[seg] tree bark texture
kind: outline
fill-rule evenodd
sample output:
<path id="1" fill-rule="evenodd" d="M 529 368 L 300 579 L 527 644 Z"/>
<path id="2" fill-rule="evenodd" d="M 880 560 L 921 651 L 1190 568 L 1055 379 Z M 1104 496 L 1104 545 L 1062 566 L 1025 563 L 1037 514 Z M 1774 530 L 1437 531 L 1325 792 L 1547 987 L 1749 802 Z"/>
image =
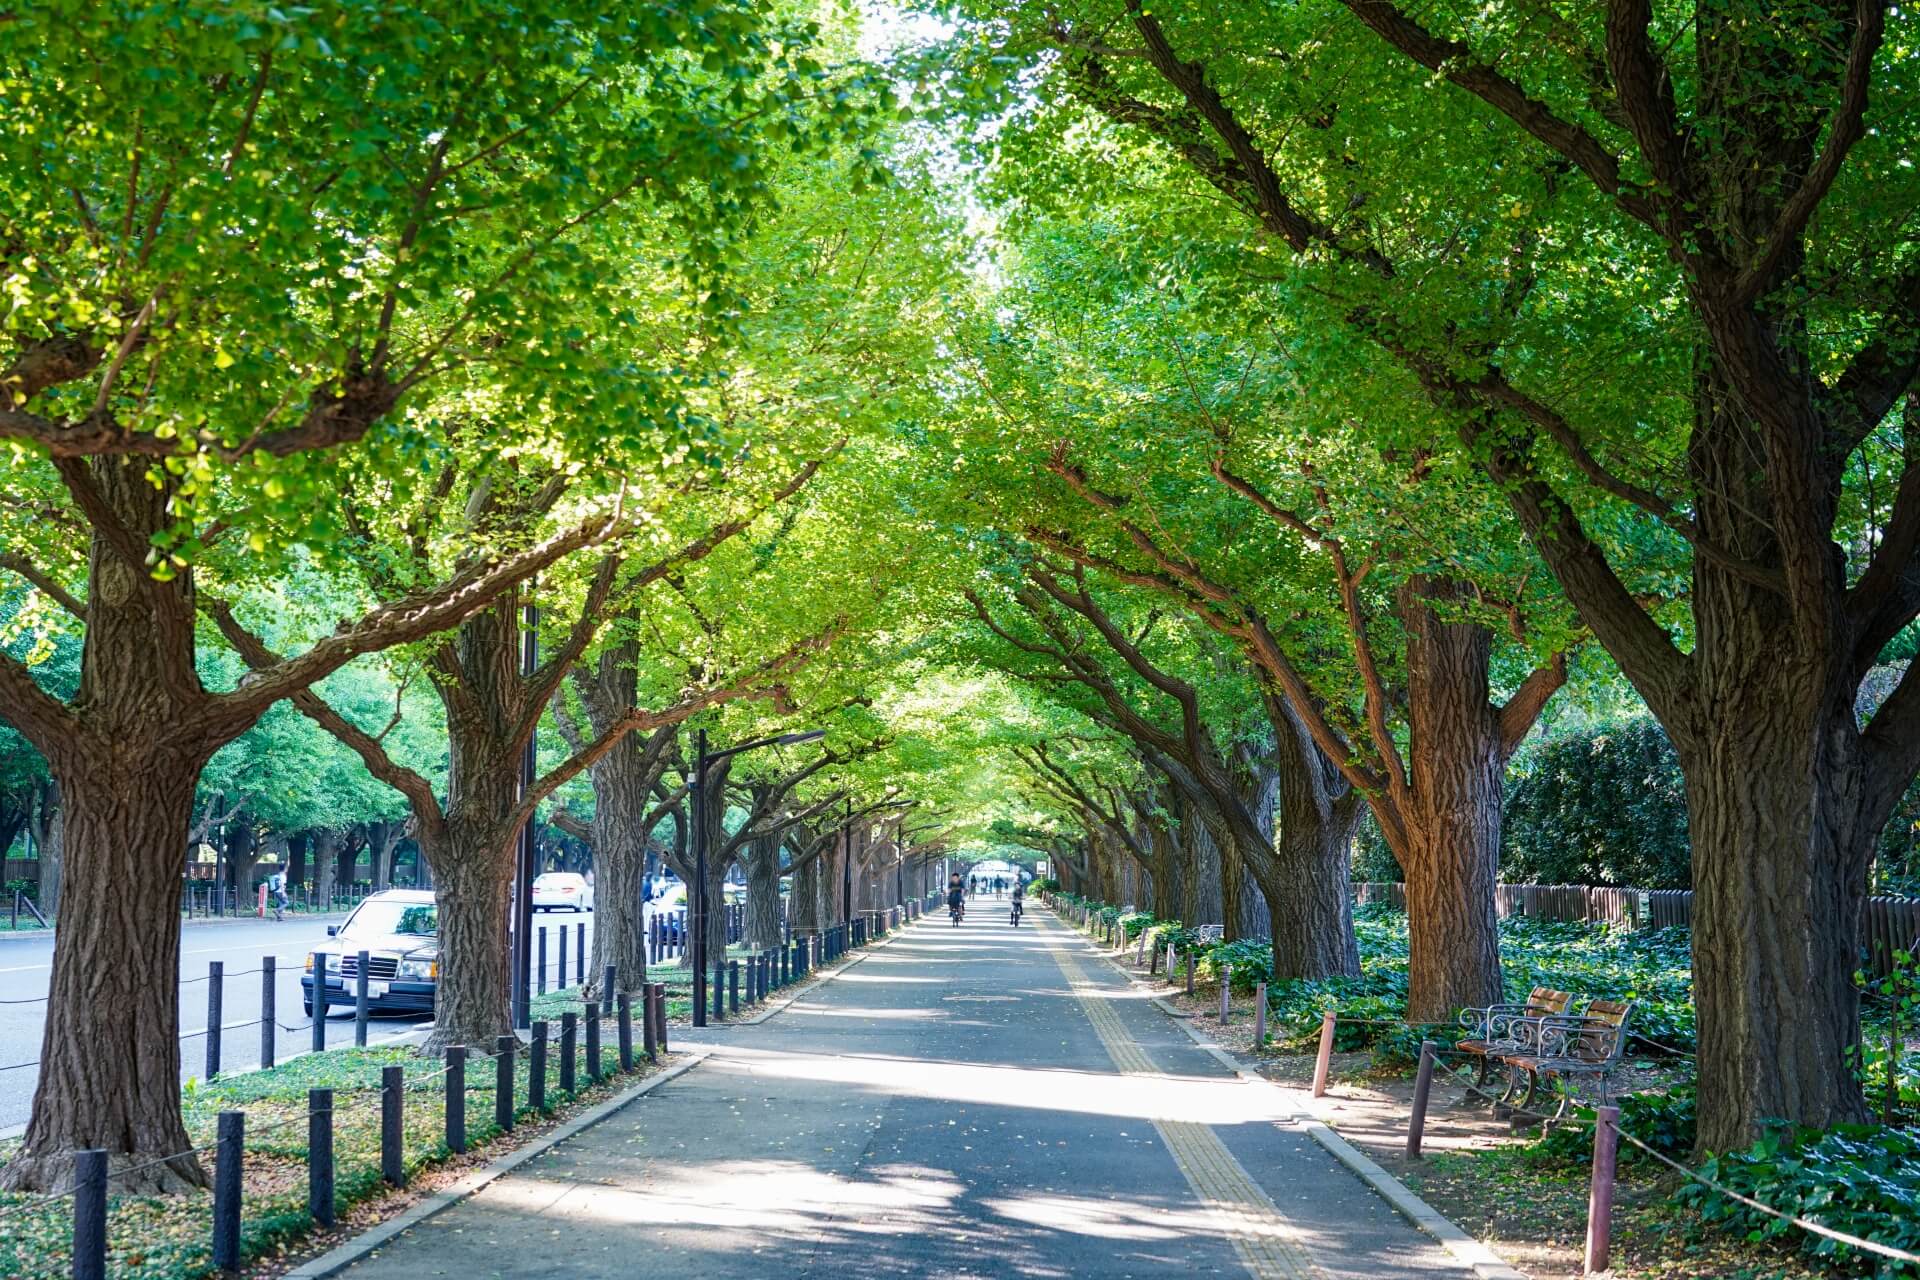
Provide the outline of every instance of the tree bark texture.
<path id="1" fill-rule="evenodd" d="M 28 825 L 33 834 L 38 855 L 36 899 L 42 911 L 51 919 L 59 911 L 64 865 L 65 835 L 65 810 L 56 781 L 46 779 L 37 784 L 34 795 L 29 798 Z"/>
<path id="2" fill-rule="evenodd" d="M 90 552 L 88 612 L 80 685 L 69 733 L 37 743 L 48 759 L 65 814 L 64 871 L 39 1074 L 30 1121 L 20 1150 L 0 1174 L 0 1189 L 50 1191 L 70 1186 L 73 1150 L 103 1147 L 115 1172 L 150 1165 L 115 1182 L 116 1189 L 166 1193 L 207 1184 L 183 1125 L 179 1086 L 179 910 L 184 857 L 198 775 L 220 740 L 183 712 L 202 694 L 194 668 L 194 622 L 188 574 L 168 583 L 152 583 L 131 560 L 133 553 L 97 534 Z M 87 468 L 102 500 L 137 537 L 165 527 L 167 494 L 147 481 L 145 465 L 110 462 Z"/>
<path id="3" fill-rule="evenodd" d="M 783 942 L 780 888 L 780 862 L 781 838 L 776 835 L 751 838 L 743 848 L 742 859 L 747 879 L 745 942 L 755 950 L 773 949 Z"/>
<path id="4" fill-rule="evenodd" d="M 1403 588 L 1401 608 L 1407 644 L 1409 813 L 1405 817 L 1404 855 L 1410 939 L 1409 1020 L 1441 1023 L 1461 1008 L 1484 1007 L 1503 999 L 1494 896 L 1502 826 L 1504 770 L 1508 754 L 1497 709 L 1489 698 L 1490 632 L 1478 624 L 1446 620 L 1432 605 L 1466 594 L 1462 584 L 1417 578 Z"/>

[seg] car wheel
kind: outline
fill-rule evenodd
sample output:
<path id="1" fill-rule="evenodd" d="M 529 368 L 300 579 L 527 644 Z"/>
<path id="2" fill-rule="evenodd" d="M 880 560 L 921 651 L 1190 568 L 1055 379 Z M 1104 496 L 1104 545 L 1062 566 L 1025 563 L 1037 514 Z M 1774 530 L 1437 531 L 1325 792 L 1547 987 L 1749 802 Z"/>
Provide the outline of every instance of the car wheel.
<path id="1" fill-rule="evenodd" d="M 306 1016 L 311 1018 L 313 1014 L 313 1006 L 311 1000 L 303 1000 L 303 1010 Z"/>

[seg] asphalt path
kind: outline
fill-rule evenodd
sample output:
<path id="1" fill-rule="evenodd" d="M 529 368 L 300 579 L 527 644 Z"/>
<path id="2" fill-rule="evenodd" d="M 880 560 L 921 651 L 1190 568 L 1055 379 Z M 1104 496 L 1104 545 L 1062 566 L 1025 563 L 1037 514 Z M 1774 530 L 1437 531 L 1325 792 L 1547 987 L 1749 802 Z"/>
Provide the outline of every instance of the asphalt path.
<path id="1" fill-rule="evenodd" d="M 325 916 L 289 916 L 286 920 L 194 921 L 182 924 L 180 1003 L 182 1081 L 205 1076 L 206 1041 L 202 1033 L 207 1026 L 209 962 L 224 963 L 221 1066 L 227 1074 L 260 1061 L 263 957 L 275 956 L 276 1061 L 310 1048 L 312 1023 L 302 1010 L 301 979 L 307 954 L 330 943 L 325 927 L 345 920 L 345 913 Z M 31 1064 L 41 1053 L 53 949 L 51 933 L 18 937 L 0 935 L 0 1137 L 14 1131 L 28 1119 L 38 1072 Z M 535 928 L 547 934 L 548 987 L 557 987 L 561 926 L 567 927 L 567 980 L 577 984 L 574 931 L 587 929 L 587 954 L 591 957 L 592 913 L 536 913 Z M 375 1016 L 369 1020 L 370 1044 L 415 1032 L 428 1023 L 426 1016 Z M 336 1008 L 325 1023 L 328 1046 L 351 1045 L 354 1039 L 353 1011 Z"/>
<path id="2" fill-rule="evenodd" d="M 941 913 L 925 918 L 762 1024 L 720 1025 L 677 1041 L 712 1049 L 704 1063 L 497 1179 L 476 1195 L 402 1234 L 344 1273 L 351 1280 L 427 1280 L 443 1276 L 562 1275 L 578 1280 L 620 1280 L 638 1274 L 757 1280 L 772 1276 L 1033 1277 L 1312 1277 L 1316 1280 L 1395 1280 L 1472 1275 L 1324 1152 L 1301 1127 L 1305 1102 L 1296 1091 L 1242 1078 L 1190 1038 L 1073 932 L 1037 909 L 1015 930 L 998 902 L 986 899 L 955 929 Z"/>

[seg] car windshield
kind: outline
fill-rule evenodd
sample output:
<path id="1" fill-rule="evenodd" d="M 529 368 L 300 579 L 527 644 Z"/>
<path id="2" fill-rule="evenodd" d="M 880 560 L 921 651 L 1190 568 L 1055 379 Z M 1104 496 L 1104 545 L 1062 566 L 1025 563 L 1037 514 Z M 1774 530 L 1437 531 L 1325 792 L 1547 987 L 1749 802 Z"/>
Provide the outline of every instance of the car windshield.
<path id="1" fill-rule="evenodd" d="M 435 904 L 399 901 L 369 901 L 363 903 L 341 931 L 341 937 L 372 938 L 394 935 L 433 936 L 437 930 L 437 913 Z"/>

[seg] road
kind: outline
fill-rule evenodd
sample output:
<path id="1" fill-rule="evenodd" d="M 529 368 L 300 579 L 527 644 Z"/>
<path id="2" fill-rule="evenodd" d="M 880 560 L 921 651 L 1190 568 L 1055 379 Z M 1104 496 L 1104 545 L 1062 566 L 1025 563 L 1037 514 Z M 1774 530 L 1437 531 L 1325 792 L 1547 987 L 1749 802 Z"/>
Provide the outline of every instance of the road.
<path id="1" fill-rule="evenodd" d="M 918 1277 L 1312 1277 L 1316 1280 L 1470 1279 L 1472 1272 L 1414 1229 L 1303 1132 L 1304 1099 L 1295 1091 L 1239 1077 L 1193 1041 L 1072 931 L 1037 910 L 1016 930 L 999 911 L 981 911 L 960 928 L 928 916 L 763 1024 L 721 1026 L 678 1041 L 713 1048 L 707 1061 L 386 1244 L 343 1274 L 350 1280 L 429 1280 L 447 1276 L 552 1275 L 611 1280 L 641 1272 L 721 1280 L 848 1275 Z"/>
<path id="2" fill-rule="evenodd" d="M 343 915 L 290 917 L 285 921 L 194 921 L 182 924 L 181 1030 L 187 1033 L 203 1032 L 207 1025 L 207 974 L 210 961 L 224 963 L 222 1065 L 228 1071 L 255 1065 L 259 1061 L 262 979 L 259 973 L 263 956 L 276 957 L 275 1003 L 277 1060 L 308 1049 L 311 1023 L 303 1012 L 300 982 L 307 954 L 329 942 L 325 927 L 345 919 Z M 49 933 L 17 937 L 0 934 L 0 1136 L 16 1129 L 27 1121 L 38 1070 L 31 1066 L 3 1069 L 40 1057 L 54 940 Z M 591 955 L 591 914 L 542 913 L 535 916 L 536 929 L 547 934 L 549 989 L 557 984 L 560 927 L 568 928 L 568 983 L 576 983 L 573 931 L 585 926 Z M 370 1044 L 404 1035 L 426 1024 L 418 1017 L 376 1017 L 369 1025 Z M 182 1080 L 204 1076 L 205 1037 L 188 1033 L 182 1040 Z M 355 1031 L 351 1012 L 336 1009 L 326 1026 L 328 1045 L 352 1044 Z"/>

